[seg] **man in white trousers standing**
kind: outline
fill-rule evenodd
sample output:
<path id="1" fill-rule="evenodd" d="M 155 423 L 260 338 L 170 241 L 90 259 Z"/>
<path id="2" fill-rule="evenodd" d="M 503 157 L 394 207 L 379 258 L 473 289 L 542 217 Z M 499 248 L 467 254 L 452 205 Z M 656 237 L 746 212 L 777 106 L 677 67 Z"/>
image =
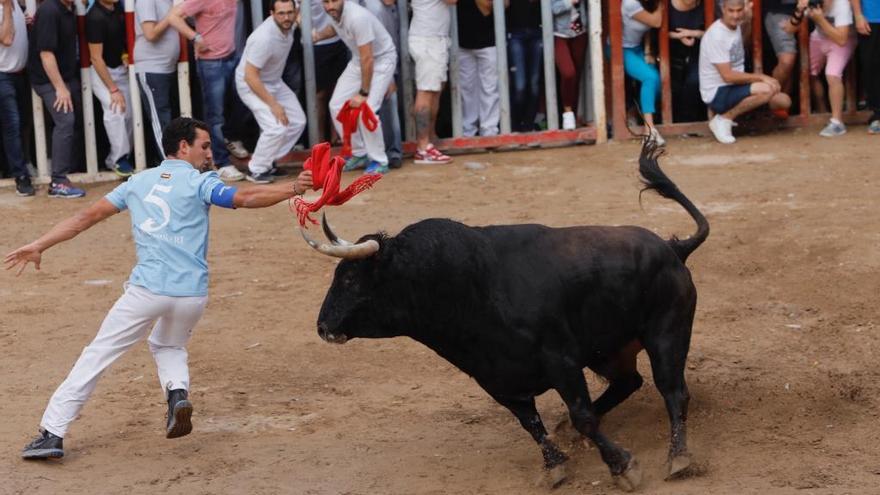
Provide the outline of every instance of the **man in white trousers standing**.
<path id="1" fill-rule="evenodd" d="M 304 192 L 312 186 L 311 171 L 303 171 L 296 181 L 249 188 L 240 191 L 223 183 L 213 168 L 209 128 L 205 123 L 189 118 L 177 118 L 163 130 L 162 145 L 167 158 L 159 166 L 133 176 L 97 202 L 58 224 L 37 240 L 5 255 L 6 269 L 18 268 L 18 275 L 31 263 L 40 268 L 42 252 L 59 243 L 69 240 L 105 219 L 126 209 L 130 211 L 132 229 L 138 260 L 125 287 L 125 291 L 106 316 L 95 338 L 84 350 L 66 379 L 53 394 L 43 416 L 39 435 L 23 449 L 21 456 L 27 460 L 63 457 L 63 437 L 94 389 L 102 373 L 129 348 L 149 334 L 149 347 L 157 364 L 159 379 L 168 403 L 166 438 L 176 438 L 191 433 L 192 405 L 188 399 L 189 380 L 187 344 L 207 302 L 208 270 L 206 259 L 209 227 L 208 216 L 211 205 L 227 208 L 258 208 L 271 206 Z"/>
<path id="2" fill-rule="evenodd" d="M 256 183 L 269 183 L 273 181 L 273 162 L 287 153 L 297 142 L 305 127 L 306 117 L 295 94 L 281 79 L 293 41 L 293 31 L 297 12 L 293 0 L 275 0 L 269 17 L 248 37 L 243 55 L 236 69 L 235 78 L 236 88 L 241 99 L 254 115 L 260 127 L 261 134 L 250 160 L 247 179 Z"/>
<path id="3" fill-rule="evenodd" d="M 86 15 L 86 34 L 91 64 L 90 73 L 93 93 L 101 103 L 103 111 L 103 122 L 110 146 L 110 150 L 105 160 L 106 167 L 121 177 L 131 176 L 134 169 L 131 163 L 130 156 L 132 149 L 132 118 L 127 64 L 125 60 L 126 48 L 126 37 L 124 13 L 118 0 L 97 0 Z"/>
<path id="4" fill-rule="evenodd" d="M 313 40 L 317 41 L 338 35 L 352 53 L 352 58 L 338 80 L 329 104 L 331 116 L 339 134 L 343 134 L 342 124 L 335 118 L 346 102 L 354 109 L 366 102 L 374 112 L 378 113 L 390 85 L 394 78 L 397 60 L 397 52 L 392 38 L 378 18 L 355 2 L 342 0 L 322 0 L 323 8 L 331 18 L 331 22 L 324 31 L 313 33 Z M 352 157 L 346 162 L 344 170 L 366 168 L 365 173 L 385 173 L 389 170 L 381 124 L 372 132 L 367 129 L 362 119 L 358 119 L 358 131 L 352 137 Z"/>

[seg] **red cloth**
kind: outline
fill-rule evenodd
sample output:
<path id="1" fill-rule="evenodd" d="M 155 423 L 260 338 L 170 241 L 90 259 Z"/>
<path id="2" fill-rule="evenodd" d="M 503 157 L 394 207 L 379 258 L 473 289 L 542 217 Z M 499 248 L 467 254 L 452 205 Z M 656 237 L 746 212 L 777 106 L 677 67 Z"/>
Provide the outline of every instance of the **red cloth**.
<path id="1" fill-rule="evenodd" d="M 294 209 L 301 226 L 305 226 L 307 220 L 314 224 L 319 223 L 308 214 L 317 211 L 325 205 L 340 205 L 346 202 L 355 195 L 369 188 L 376 182 L 382 178 L 382 174 L 366 174 L 359 177 L 343 191 L 339 191 L 344 160 L 339 156 L 331 157 L 330 143 L 324 142 L 312 147 L 311 157 L 307 159 L 303 166 L 305 170 L 311 170 L 313 175 L 313 190 L 323 189 L 321 197 L 314 202 L 306 202 L 299 195 L 294 198 L 292 212 Z"/>
<path id="2" fill-rule="evenodd" d="M 361 118 L 366 128 L 371 132 L 375 131 L 378 125 L 379 121 L 371 108 L 365 100 L 358 108 L 351 108 L 347 100 L 335 118 L 342 124 L 343 132 L 343 144 L 341 154 L 344 158 L 352 155 L 351 142 L 351 135 L 357 131 L 358 118 Z"/>

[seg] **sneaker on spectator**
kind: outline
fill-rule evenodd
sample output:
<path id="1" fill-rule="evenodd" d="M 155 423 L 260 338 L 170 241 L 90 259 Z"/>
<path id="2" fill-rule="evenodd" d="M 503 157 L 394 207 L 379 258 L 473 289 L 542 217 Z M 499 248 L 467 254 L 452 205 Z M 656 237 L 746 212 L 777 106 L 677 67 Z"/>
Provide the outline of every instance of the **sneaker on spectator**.
<path id="1" fill-rule="evenodd" d="M 250 154 L 241 141 L 237 140 L 233 141 L 225 140 L 225 143 L 228 151 L 235 157 L 239 159 L 244 159 L 251 155 Z"/>
<path id="2" fill-rule="evenodd" d="M 288 171 L 278 168 L 277 167 L 273 165 L 269 172 L 273 177 L 286 177 L 289 175 Z"/>
<path id="3" fill-rule="evenodd" d="M 221 179 L 227 181 L 239 181 L 244 179 L 246 175 L 241 172 L 233 165 L 226 165 L 218 169 L 218 174 Z"/>
<path id="4" fill-rule="evenodd" d="M 709 122 L 709 127 L 717 141 L 723 144 L 733 144 L 736 140 L 732 133 L 733 122 L 730 120 L 725 118 L 718 114 Z"/>
<path id="5" fill-rule="evenodd" d="M 246 175 L 247 180 L 253 182 L 257 184 L 268 184 L 274 182 L 275 178 L 270 172 L 262 172 L 264 173 L 254 174 L 250 173 Z"/>
<path id="6" fill-rule="evenodd" d="M 114 166 L 113 171 L 116 175 L 122 178 L 126 178 L 131 176 L 134 172 L 134 168 L 127 156 L 123 156 L 118 160 Z"/>
<path id="7" fill-rule="evenodd" d="M 414 163 L 419 164 L 446 164 L 452 162 L 452 158 L 444 154 L 431 144 L 423 151 L 418 149 L 414 155 Z"/>
<path id="8" fill-rule="evenodd" d="M 876 118 L 878 119 L 873 119 L 870 123 L 868 127 L 868 134 L 880 134 L 880 118 Z"/>
<path id="9" fill-rule="evenodd" d="M 655 127 L 651 126 L 649 132 L 650 138 L 655 142 L 657 146 L 661 146 L 661 147 L 666 145 L 666 141 Z"/>
<path id="10" fill-rule="evenodd" d="M 846 133 L 847 129 L 843 123 L 831 120 L 820 132 L 819 135 L 823 137 L 837 137 L 842 135 Z"/>
<path id="11" fill-rule="evenodd" d="M 343 167 L 343 171 L 351 171 L 367 167 L 370 162 L 366 156 L 353 156 L 347 159 Z"/>
<path id="12" fill-rule="evenodd" d="M 32 184 L 30 176 L 22 176 L 15 178 L 16 192 L 17 195 L 22 197 L 33 196 L 35 195 L 35 190 Z"/>
<path id="13" fill-rule="evenodd" d="M 381 174 L 383 175 L 389 172 L 389 165 L 385 164 L 375 161 L 371 161 L 364 171 L 365 174 Z"/>
<path id="14" fill-rule="evenodd" d="M 401 158 L 389 158 L 389 163 L 388 165 L 390 169 L 397 169 L 402 168 L 403 164 L 403 162 Z"/>
<path id="15" fill-rule="evenodd" d="M 73 186 L 68 182 L 54 183 L 54 182 L 49 185 L 48 197 L 65 198 L 63 199 L 84 197 L 86 193 L 84 190 Z"/>
<path id="16" fill-rule="evenodd" d="M 574 112 L 568 111 L 570 112 L 564 112 L 562 116 L 563 118 L 563 126 L 562 126 L 564 130 L 574 130 L 576 127 L 576 121 Z"/>

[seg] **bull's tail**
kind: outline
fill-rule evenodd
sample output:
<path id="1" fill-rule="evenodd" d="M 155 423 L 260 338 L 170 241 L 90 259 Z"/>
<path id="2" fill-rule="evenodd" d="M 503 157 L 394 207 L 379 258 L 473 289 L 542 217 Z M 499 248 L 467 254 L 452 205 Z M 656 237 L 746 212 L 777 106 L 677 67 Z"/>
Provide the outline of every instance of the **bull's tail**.
<path id="1" fill-rule="evenodd" d="M 687 239 L 681 240 L 674 236 L 668 241 L 670 245 L 682 262 L 705 241 L 709 233 L 709 224 L 705 217 L 665 174 L 660 168 L 657 160 L 663 153 L 663 148 L 658 146 L 655 141 L 645 137 L 639 161 L 639 170 L 645 187 L 640 191 L 653 190 L 663 197 L 676 201 L 690 214 L 697 224 L 697 232 Z"/>

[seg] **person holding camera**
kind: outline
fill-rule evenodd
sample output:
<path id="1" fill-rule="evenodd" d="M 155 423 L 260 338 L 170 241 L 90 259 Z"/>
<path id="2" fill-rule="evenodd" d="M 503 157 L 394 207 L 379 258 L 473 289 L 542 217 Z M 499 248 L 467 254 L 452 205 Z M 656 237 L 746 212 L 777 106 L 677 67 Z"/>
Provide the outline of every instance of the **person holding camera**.
<path id="1" fill-rule="evenodd" d="M 831 108 L 831 119 L 819 135 L 825 137 L 836 137 L 846 133 L 846 127 L 841 120 L 845 91 L 842 79 L 844 69 L 852 56 L 856 46 L 855 32 L 851 28 L 854 20 L 849 0 L 799 0 L 797 7 L 790 21 L 791 25 L 796 27 L 808 16 L 816 26 L 810 37 L 810 68 L 812 93 L 816 99 L 819 112 L 827 112 L 825 89 L 818 75 L 824 66 L 828 89 L 828 98 Z"/>

